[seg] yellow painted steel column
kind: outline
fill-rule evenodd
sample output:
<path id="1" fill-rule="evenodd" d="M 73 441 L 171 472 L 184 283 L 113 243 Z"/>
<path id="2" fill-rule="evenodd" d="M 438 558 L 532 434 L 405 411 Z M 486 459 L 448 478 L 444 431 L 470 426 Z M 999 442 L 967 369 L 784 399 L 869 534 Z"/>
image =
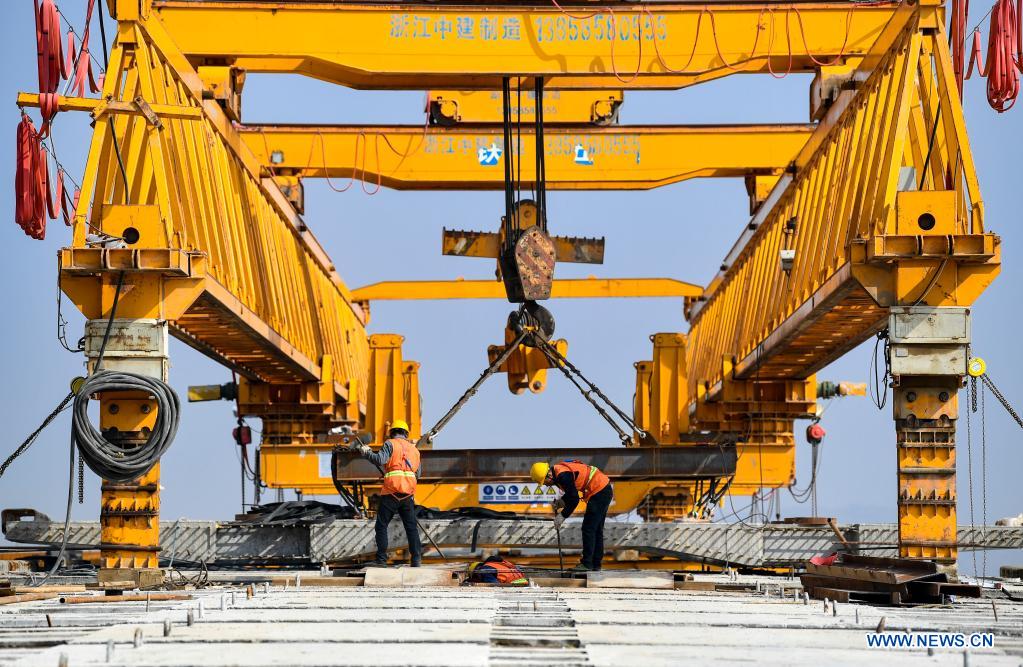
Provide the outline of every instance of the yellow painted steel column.
<path id="1" fill-rule="evenodd" d="M 368 398 L 366 412 L 366 428 L 372 432 L 376 443 L 383 443 L 392 422 L 399 419 L 406 421 L 410 427 L 410 436 L 414 441 L 421 436 L 421 416 L 419 412 L 418 381 L 418 363 L 403 360 L 401 347 L 404 337 L 396 334 L 374 334 L 369 338 L 370 360 Z"/>
<path id="2" fill-rule="evenodd" d="M 960 378 L 954 377 L 923 377 L 905 378 L 894 390 L 894 413 L 897 441 L 899 532 L 899 555 L 904 558 L 927 559 L 953 565 L 957 560 L 956 426 L 958 415 L 958 393 Z"/>
<path id="3" fill-rule="evenodd" d="M 688 381 L 686 367 L 686 336 L 680 333 L 659 333 L 650 337 L 653 342 L 653 355 L 652 372 L 650 380 L 650 427 L 654 430 L 650 435 L 661 444 L 672 444 L 680 442 L 680 434 L 689 431 L 688 400 Z"/>

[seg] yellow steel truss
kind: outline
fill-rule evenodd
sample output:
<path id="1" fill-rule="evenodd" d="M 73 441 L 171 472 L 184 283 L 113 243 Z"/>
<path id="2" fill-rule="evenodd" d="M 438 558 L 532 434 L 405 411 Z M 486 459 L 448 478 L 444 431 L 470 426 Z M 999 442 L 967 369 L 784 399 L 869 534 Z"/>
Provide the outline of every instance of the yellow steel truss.
<path id="1" fill-rule="evenodd" d="M 983 210 L 945 38 L 935 16 L 922 13 L 903 30 L 887 29 L 854 77 L 857 91 L 841 94 L 797 158 L 795 174 L 783 177 L 700 300 L 690 305 L 689 386 L 695 425 L 741 432 L 772 408 L 760 388 L 804 378 L 888 324 L 889 306 L 969 306 L 999 272 L 999 237 L 985 232 Z M 955 562 L 955 396 L 961 377 L 937 375 L 903 380 L 894 393 L 899 452 L 900 551 L 902 555 Z"/>
<path id="2" fill-rule="evenodd" d="M 152 101 L 161 125 L 151 125 L 141 113 L 116 113 L 112 123 L 96 122 L 83 187 L 93 198 L 82 198 L 75 216 L 74 244 L 65 255 L 62 285 L 89 317 L 100 317 L 103 311 L 94 295 L 99 284 L 90 271 L 121 268 L 110 263 L 119 251 L 97 249 L 85 239 L 91 232 L 120 236 L 139 219 L 149 220 L 138 241 L 124 250 L 128 270 L 168 270 L 157 251 L 202 257 L 201 292 L 177 314 L 158 310 L 166 296 L 157 291 L 149 296 L 154 316 L 167 316 L 181 339 L 254 380 L 280 383 L 319 382 L 322 357 L 333 357 L 336 396 L 348 400 L 347 381 L 351 378 L 366 379 L 367 346 L 362 316 L 326 254 L 272 181 L 261 175 L 259 164 L 215 102 L 203 102 L 200 80 L 158 22 L 123 23 L 112 53 L 104 92 L 105 96 Z M 114 132 L 126 173 L 121 173 L 110 132 Z M 139 215 L 121 215 L 126 206 L 137 210 Z M 176 114 L 157 114 L 165 108 L 178 110 Z"/>

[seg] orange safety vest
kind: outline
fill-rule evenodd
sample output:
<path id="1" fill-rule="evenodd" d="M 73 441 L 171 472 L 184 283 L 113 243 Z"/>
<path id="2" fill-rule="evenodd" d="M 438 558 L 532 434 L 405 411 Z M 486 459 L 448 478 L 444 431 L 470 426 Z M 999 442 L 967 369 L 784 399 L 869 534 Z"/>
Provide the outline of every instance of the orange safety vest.
<path id="1" fill-rule="evenodd" d="M 519 568 L 511 562 L 499 558 L 494 560 L 489 559 L 481 563 L 478 563 L 476 568 L 473 568 L 473 575 L 478 580 L 482 580 L 482 574 L 477 569 L 483 567 L 488 567 L 492 569 L 497 579 L 497 583 L 501 585 L 520 586 L 528 585 L 528 580 Z"/>
<path id="2" fill-rule="evenodd" d="M 404 438 L 396 437 L 388 440 L 392 447 L 392 453 L 384 468 L 384 478 L 381 490 L 381 495 L 391 495 L 409 497 L 414 495 L 417 485 L 417 472 L 420 466 L 420 454 L 413 443 Z"/>
<path id="3" fill-rule="evenodd" d="M 561 474 L 567 471 L 572 473 L 575 481 L 575 485 L 582 499 L 586 501 L 607 486 L 610 482 L 609 478 L 596 467 L 588 465 L 576 460 L 566 460 L 553 466 L 555 480 Z"/>

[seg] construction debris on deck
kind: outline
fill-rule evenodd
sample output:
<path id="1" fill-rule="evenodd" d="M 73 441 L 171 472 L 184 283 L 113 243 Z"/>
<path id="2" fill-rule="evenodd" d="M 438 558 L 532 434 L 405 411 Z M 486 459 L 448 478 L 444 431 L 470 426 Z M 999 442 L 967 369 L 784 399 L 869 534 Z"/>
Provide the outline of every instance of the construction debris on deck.
<path id="1" fill-rule="evenodd" d="M 865 600 L 893 604 L 923 604 L 944 603 L 949 596 L 981 597 L 980 586 L 950 582 L 947 574 L 934 562 L 905 559 L 885 558 L 843 554 L 833 560 L 811 561 L 807 563 L 806 573 L 801 576 L 802 583 L 810 597 L 847 602 L 851 599 Z"/>

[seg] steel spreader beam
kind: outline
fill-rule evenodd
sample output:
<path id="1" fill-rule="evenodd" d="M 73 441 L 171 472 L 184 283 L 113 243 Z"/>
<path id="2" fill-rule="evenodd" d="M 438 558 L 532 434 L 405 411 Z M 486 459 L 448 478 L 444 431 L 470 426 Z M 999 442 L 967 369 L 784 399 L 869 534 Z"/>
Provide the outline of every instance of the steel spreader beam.
<path id="1" fill-rule="evenodd" d="M 371 284 L 351 291 L 354 302 L 390 300 L 504 299 L 508 298 L 503 283 L 495 280 L 452 280 L 448 281 L 388 281 Z M 703 295 L 703 286 L 667 278 L 625 278 L 611 279 L 583 278 L 585 279 L 554 279 L 551 298 L 612 298 L 697 297 Z"/>
<path id="2" fill-rule="evenodd" d="M 561 448 L 534 450 L 516 448 L 510 449 L 445 450 L 425 449 L 420 452 L 422 468 L 419 482 L 529 481 L 529 467 L 539 459 L 555 462 L 567 459 L 579 459 L 597 467 L 615 480 L 686 479 L 708 479 L 732 476 L 735 472 L 737 456 L 734 444 L 715 444 L 654 447 Z M 373 464 L 355 454 L 344 454 L 338 457 L 337 478 L 344 482 L 377 480 L 381 475 Z"/>
<path id="3" fill-rule="evenodd" d="M 547 188 L 556 189 L 604 190 L 649 189 L 699 177 L 740 177 L 753 174 L 780 174 L 805 144 L 815 126 L 806 124 L 778 125 L 637 126 L 625 127 L 559 126 L 545 130 Z M 329 126 L 269 125 L 244 127 L 240 134 L 257 159 L 274 173 L 316 178 L 357 178 L 369 183 L 405 190 L 429 189 L 496 190 L 504 188 L 504 145 L 500 126 L 484 125 L 443 128 L 418 126 Z M 524 183 L 536 178 L 532 131 L 524 129 L 516 154 L 516 169 Z"/>
<path id="4" fill-rule="evenodd" d="M 741 72 L 782 74 L 812 71 L 821 63 L 833 63 L 865 54 L 901 4 L 897 2 L 763 2 L 708 4 L 654 3 L 543 3 L 536 7 L 495 3 L 456 6 L 423 3 L 379 4 L 309 2 L 153 0 L 150 20 L 160 20 L 183 52 L 194 61 L 228 63 L 251 72 L 296 73 L 361 89 L 499 89 L 503 75 L 556 77 L 551 87 L 585 89 L 672 89 Z M 938 6 L 937 0 L 921 0 L 923 5 Z"/>

